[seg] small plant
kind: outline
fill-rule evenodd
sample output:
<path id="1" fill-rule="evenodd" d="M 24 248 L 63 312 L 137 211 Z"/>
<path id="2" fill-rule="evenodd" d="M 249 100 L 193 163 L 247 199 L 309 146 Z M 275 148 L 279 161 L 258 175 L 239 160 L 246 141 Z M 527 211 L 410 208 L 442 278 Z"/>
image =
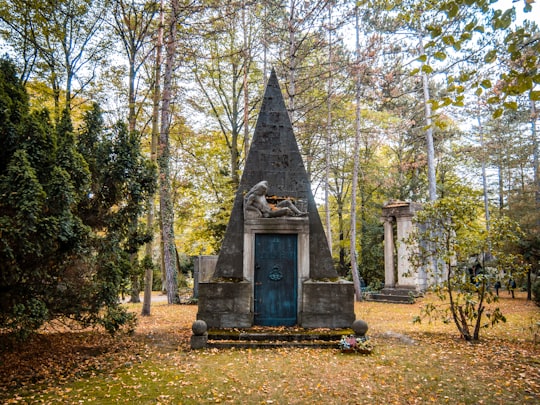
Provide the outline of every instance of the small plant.
<path id="1" fill-rule="evenodd" d="M 374 347 L 367 336 L 343 335 L 339 343 L 339 346 L 342 352 L 355 352 L 367 354 L 371 353 L 373 351 Z"/>
<path id="2" fill-rule="evenodd" d="M 383 289 L 384 287 L 384 283 L 380 280 L 377 278 L 376 277 L 373 281 L 372 280 L 368 286 L 368 290 L 373 291 L 379 291 Z"/>
<path id="3" fill-rule="evenodd" d="M 421 316 L 415 317 L 415 322 L 420 322 L 423 317 L 431 319 L 440 318 L 447 323 L 453 322 L 464 339 L 468 341 L 479 341 L 480 330 L 507 320 L 497 306 L 498 298 L 489 287 L 496 279 L 504 283 L 523 276 L 528 270 L 528 266 L 521 255 L 517 253 L 515 246 L 523 236 L 522 232 L 517 224 L 504 215 L 492 219 L 487 230 L 482 218 L 480 205 L 474 201 L 447 197 L 425 205 L 415 218 L 416 229 L 408 236 L 407 243 L 413 246 L 417 243 L 417 248 L 410 251 L 409 260 L 417 270 L 424 269 L 429 279 L 436 280 L 430 287 L 440 300 L 440 305 L 429 302 L 421 309 Z M 457 263 L 466 263 L 470 257 L 477 257 L 478 264 L 458 267 Z M 488 256 L 492 258 L 488 264 L 484 259 Z"/>

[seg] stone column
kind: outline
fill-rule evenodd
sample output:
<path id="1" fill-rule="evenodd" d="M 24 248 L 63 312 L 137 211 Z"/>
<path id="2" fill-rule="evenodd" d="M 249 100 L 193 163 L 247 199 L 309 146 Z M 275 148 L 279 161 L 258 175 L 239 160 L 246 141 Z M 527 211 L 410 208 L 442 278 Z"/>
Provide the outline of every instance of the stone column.
<path id="1" fill-rule="evenodd" d="M 385 284 L 385 288 L 392 288 L 395 286 L 394 263 L 394 242 L 393 227 L 392 223 L 393 221 L 392 217 L 383 217 L 384 233 L 384 262 L 385 278 L 384 282 Z"/>
<path id="2" fill-rule="evenodd" d="M 411 247 L 405 242 L 411 232 L 413 227 L 412 220 L 412 216 L 407 216 L 396 217 L 397 223 L 397 237 L 398 249 L 397 258 L 398 282 L 398 286 L 405 286 L 416 287 L 416 279 L 415 274 L 410 264 L 409 257 Z"/>

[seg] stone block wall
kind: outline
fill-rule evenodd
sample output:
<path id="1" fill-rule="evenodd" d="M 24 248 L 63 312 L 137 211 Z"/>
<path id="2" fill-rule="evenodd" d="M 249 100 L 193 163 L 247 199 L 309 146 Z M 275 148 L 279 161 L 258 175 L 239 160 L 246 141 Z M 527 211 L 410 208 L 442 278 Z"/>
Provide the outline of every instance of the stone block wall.
<path id="1" fill-rule="evenodd" d="M 209 328 L 250 328 L 253 324 L 252 297 L 252 283 L 248 282 L 209 282 L 209 283 L 199 283 L 199 295 L 197 319 L 204 320 L 207 324 Z"/>
<path id="2" fill-rule="evenodd" d="M 307 328 L 349 328 L 355 320 L 354 305 L 354 287 L 353 283 L 344 281 L 334 282 L 327 282 L 308 280 L 303 285 L 303 310 L 301 314 L 301 326 Z"/>

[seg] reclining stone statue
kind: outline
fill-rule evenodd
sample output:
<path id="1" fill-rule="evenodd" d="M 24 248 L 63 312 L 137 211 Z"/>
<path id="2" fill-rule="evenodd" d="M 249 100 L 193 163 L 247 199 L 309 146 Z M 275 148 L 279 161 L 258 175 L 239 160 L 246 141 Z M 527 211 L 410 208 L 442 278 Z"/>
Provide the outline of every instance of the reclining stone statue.
<path id="1" fill-rule="evenodd" d="M 285 199 L 279 202 L 274 206 L 268 203 L 266 196 L 268 189 L 268 182 L 263 180 L 252 187 L 244 198 L 244 219 L 269 218 L 288 216 L 306 216 L 309 214 L 298 209 L 290 199 Z"/>

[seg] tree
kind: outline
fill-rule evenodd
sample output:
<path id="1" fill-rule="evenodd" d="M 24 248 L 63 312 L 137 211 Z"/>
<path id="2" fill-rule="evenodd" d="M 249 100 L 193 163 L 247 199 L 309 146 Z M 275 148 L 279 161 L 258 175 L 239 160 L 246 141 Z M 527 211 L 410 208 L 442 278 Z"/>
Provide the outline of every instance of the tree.
<path id="1" fill-rule="evenodd" d="M 357 299 L 361 299 L 361 284 L 358 272 L 360 262 L 365 278 L 369 280 L 368 261 L 369 252 L 376 256 L 376 243 L 371 244 L 366 237 L 369 233 L 367 231 L 367 208 L 368 202 L 372 197 L 373 191 L 378 187 L 377 180 L 369 175 L 374 162 L 375 151 L 379 146 L 378 135 L 375 129 L 368 126 L 374 116 L 367 108 L 373 109 L 373 101 L 376 97 L 376 91 L 371 90 L 376 87 L 380 71 L 376 64 L 382 49 L 381 36 L 368 30 L 361 32 L 361 17 L 370 11 L 362 10 L 357 6 L 354 11 L 355 29 L 355 61 L 351 70 L 354 78 L 355 100 L 354 99 L 355 113 L 352 182 L 350 224 L 351 230 L 350 241 L 351 268 Z M 361 251 L 357 252 L 357 242 L 359 238 Z M 365 44 L 361 44 L 361 38 L 365 38 Z M 360 228 L 357 233 L 357 223 L 361 224 Z M 363 117 L 362 109 L 367 109 Z M 360 212 L 360 221 L 357 219 Z"/>
<path id="2" fill-rule="evenodd" d="M 17 55 L 24 55 L 24 72 L 26 79 L 32 75 L 40 75 L 49 85 L 52 91 L 55 106 L 54 115 L 55 120 L 60 120 L 61 112 L 66 108 L 71 111 L 73 98 L 92 82 L 98 62 L 102 60 L 108 44 L 106 35 L 97 35 L 103 33 L 103 18 L 107 10 L 107 4 L 94 2 L 87 0 L 68 0 L 56 1 L 38 0 L 29 7 L 28 2 L 19 0 L 7 0 L 0 3 L 0 19 L 4 27 L 3 34 L 7 43 L 11 45 Z M 60 102 L 63 93 L 64 101 Z"/>
<path id="3" fill-rule="evenodd" d="M 228 175 L 229 152 L 224 139 L 220 133 L 211 132 L 197 133 L 190 131 L 188 127 L 178 125 L 175 135 L 171 140 L 174 148 L 177 152 L 175 158 L 178 174 L 173 184 L 176 191 L 174 200 L 178 242 L 183 246 L 183 252 L 191 256 L 214 254 L 219 252 L 228 222 L 235 194 Z"/>
<path id="4" fill-rule="evenodd" d="M 78 142 L 67 110 L 55 128 L 46 111 L 29 112 L 28 98 L 11 62 L 3 59 L 0 63 L 0 101 L 3 105 L 1 119 L 2 137 L 6 142 L 0 173 L 0 232 L 2 236 L 0 247 L 0 285 L 1 297 L 0 326 L 15 331 L 23 338 L 49 320 L 64 317 L 71 318 L 85 325 L 98 324 L 113 332 L 132 320 L 132 316 L 119 306 L 118 296 L 120 289 L 130 270 L 129 262 L 123 259 L 146 238 L 144 231 L 129 228 L 133 218 L 140 214 L 142 205 L 155 183 L 155 174 L 151 166 L 147 165 L 141 155 L 137 137 L 128 136 L 125 126 L 119 125 L 110 133 L 105 133 L 97 107 L 88 114 L 85 128 Z"/>
<path id="5" fill-rule="evenodd" d="M 356 52 L 356 77 L 355 118 L 355 132 L 353 154 L 354 163 L 353 166 L 351 200 L 351 227 L 350 238 L 351 270 L 353 277 L 356 298 L 359 302 L 362 298 L 361 284 L 359 280 L 357 259 L 356 240 L 356 235 L 357 211 L 356 204 L 359 167 L 360 138 L 361 132 L 361 96 L 360 58 L 360 34 L 359 19 L 360 19 L 358 7 L 355 7 L 355 14 Z"/>
<path id="6" fill-rule="evenodd" d="M 113 28 L 116 35 L 121 41 L 128 63 L 128 131 L 133 132 L 136 128 L 137 112 L 136 108 L 137 94 L 137 75 L 142 65 L 145 61 L 152 48 L 145 52 L 144 48 L 149 42 L 151 34 L 153 34 L 153 25 L 155 16 L 159 10 L 159 4 L 153 0 L 149 0 L 141 2 L 121 0 L 114 0 L 112 4 L 113 6 Z"/>
<path id="7" fill-rule="evenodd" d="M 133 1 L 129 3 L 123 0 L 115 0 L 113 3 L 113 28 L 115 33 L 120 39 L 127 57 L 128 63 L 128 130 L 133 133 L 136 129 L 138 113 L 136 109 L 137 95 L 136 89 L 137 75 L 146 58 L 147 55 L 140 55 L 148 41 L 151 34 L 154 17 L 158 10 L 158 4 L 154 1 L 147 1 L 140 3 Z M 135 274 L 132 279 L 131 298 L 131 302 L 140 302 L 139 293 L 139 281 Z M 132 263 L 136 262 L 136 251 L 132 256 Z M 147 266 L 148 273 L 151 274 L 150 271 L 151 266 Z M 136 222 L 132 226 L 137 227 Z M 153 199 L 152 195 L 149 199 Z"/>
<path id="8" fill-rule="evenodd" d="M 464 14 L 472 16 L 463 27 L 459 36 L 455 35 L 449 36 L 443 31 L 434 26 L 427 27 L 435 41 L 448 37 L 447 41 L 451 41 L 454 48 L 460 48 L 476 40 L 475 32 L 484 33 L 491 29 L 493 33 L 504 33 L 504 41 L 487 44 L 481 48 L 484 63 L 492 66 L 500 63 L 505 64 L 506 55 L 511 55 L 511 61 L 523 60 L 522 69 L 503 70 L 501 75 L 507 84 L 500 92 L 489 99 L 489 103 L 500 104 L 493 112 L 494 118 L 499 117 L 507 109 L 514 109 L 512 102 L 505 103 L 508 96 L 527 95 L 532 102 L 540 99 L 540 92 L 536 87 L 539 81 L 538 74 L 530 73 L 537 71 L 537 57 L 526 57 L 532 55 L 537 55 L 540 49 L 540 39 L 535 24 L 526 24 L 522 26 L 515 26 L 514 22 L 516 13 L 515 7 L 504 10 L 498 8 L 497 0 L 493 1 L 485 0 L 476 0 L 469 2 L 456 2 L 448 0 L 437 3 L 439 10 L 443 11 L 449 19 L 459 19 Z M 481 94 L 486 86 L 484 78 L 476 79 L 471 82 L 476 89 L 477 94 Z M 523 0 L 523 11 L 527 13 L 532 11 L 532 2 L 528 0 Z M 487 21 L 478 23 L 477 15 L 486 17 Z"/>
<path id="9" fill-rule="evenodd" d="M 79 136 L 78 149 L 88 163 L 92 178 L 90 188 L 87 192 L 88 196 L 78 205 L 78 211 L 85 224 L 91 227 L 94 233 L 92 240 L 92 248 L 96 253 L 95 261 L 90 255 L 89 260 L 103 278 L 111 291 L 110 295 L 101 299 L 115 301 L 119 291 L 128 279 L 135 276 L 140 278 L 140 266 L 129 258 L 144 244 L 152 238 L 152 233 L 136 220 L 144 213 L 148 199 L 154 194 L 156 187 L 156 167 L 150 160 L 144 157 L 141 148 L 140 135 L 136 132 L 129 132 L 125 123 L 119 122 L 109 129 L 105 127 L 100 107 L 95 105 L 84 117 L 84 126 Z"/>
<path id="10" fill-rule="evenodd" d="M 288 100 L 288 108 L 291 120 L 294 126 L 302 111 L 307 111 L 308 98 L 302 99 L 302 93 L 308 89 L 310 85 L 305 81 L 310 79 L 308 75 L 300 75 L 300 70 L 314 49 L 322 49 L 321 45 L 324 44 L 323 35 L 314 35 L 322 24 L 324 12 L 329 2 L 328 0 L 319 0 L 309 3 L 293 0 L 289 0 L 283 26 L 287 28 L 281 32 L 283 37 L 279 38 L 287 45 L 280 51 L 283 55 L 278 62 L 282 65 L 282 71 L 286 72 L 287 78 L 285 89 Z"/>
<path id="11" fill-rule="evenodd" d="M 525 266 L 521 255 L 512 253 L 508 250 L 509 244 L 516 243 L 522 235 L 519 227 L 507 217 L 501 216 L 492 222 L 489 234 L 480 220 L 481 204 L 460 197 L 456 198 L 444 197 L 434 202 L 426 203 L 415 219 L 416 228 L 406 242 L 417 246 L 410 249 L 410 259 L 416 269 L 425 268 L 429 279 L 438 280 L 443 276 L 444 282 L 435 284 L 432 288 L 443 303 L 439 306 L 431 302 L 423 306 L 421 315 L 415 319 L 418 323 L 422 316 L 433 318 L 442 318 L 444 322 L 454 322 L 461 336 L 466 340 L 479 340 L 480 330 L 506 320 L 499 308 L 488 306 L 497 302 L 497 297 L 488 287 L 497 280 L 503 283 L 520 276 Z M 483 262 L 489 245 L 496 260 L 492 263 Z M 432 267 L 431 263 L 437 263 L 436 269 Z"/>
<path id="12" fill-rule="evenodd" d="M 437 116 L 441 114 L 444 108 L 452 104 L 459 106 L 463 104 L 462 87 L 454 86 L 456 96 L 454 100 L 445 95 L 433 94 L 432 88 L 434 79 L 441 74 L 449 75 L 448 83 L 453 84 L 453 70 L 457 64 L 459 73 L 461 67 L 458 62 L 462 60 L 471 60 L 478 48 L 474 49 L 462 47 L 456 38 L 466 30 L 471 30 L 479 25 L 476 7 L 468 7 L 445 15 L 446 6 L 451 8 L 452 4 L 445 4 L 441 6 L 438 2 L 422 1 L 413 0 L 396 5 L 393 11 L 397 13 L 397 19 L 393 21 L 392 30 L 400 34 L 403 38 L 400 42 L 403 51 L 408 53 L 413 50 L 408 56 L 416 59 L 420 66 L 412 70 L 412 74 L 418 75 L 421 81 L 420 92 L 422 96 L 423 116 L 423 126 L 425 134 L 426 165 L 428 184 L 428 197 L 431 202 L 437 199 L 437 187 L 435 137 L 434 131 L 437 125 Z"/>
<path id="13" fill-rule="evenodd" d="M 179 0 L 171 0 L 171 8 L 166 27 L 165 58 L 161 114 L 161 124 L 158 149 L 159 178 L 161 226 L 161 234 L 163 245 L 163 260 L 166 279 L 167 300 L 169 304 L 179 303 L 178 288 L 178 271 L 176 257 L 176 250 L 174 234 L 174 213 L 172 204 L 170 172 L 170 144 L 169 140 L 171 121 L 172 75 L 174 67 L 177 38 L 177 25 L 180 9 Z"/>
<path id="14" fill-rule="evenodd" d="M 14 64 L 4 58 L 0 62 L 0 102 L 3 106 L 1 119 L 2 137 L 6 143 L 0 170 L 0 222 L 1 246 L 0 285 L 1 297 L 0 325 L 18 333 L 20 337 L 25 337 L 48 320 L 61 316 L 75 316 L 84 307 L 84 303 L 68 305 L 66 301 L 74 293 L 71 282 L 84 280 L 84 270 L 74 272 L 73 261 L 81 257 L 90 231 L 73 212 L 75 206 L 82 197 L 81 189 L 85 189 L 89 179 L 88 170 L 83 159 L 74 149 L 73 139 L 67 124 L 55 132 L 46 111 L 29 113 L 28 103 L 29 99 L 16 72 Z"/>
<path id="15" fill-rule="evenodd" d="M 254 120 L 253 113 L 260 100 L 261 71 L 255 67 L 254 58 L 257 29 L 256 25 L 247 30 L 247 24 L 238 25 L 239 19 L 249 17 L 256 24 L 252 15 L 245 4 L 232 3 L 208 8 L 203 15 L 203 20 L 210 22 L 201 28 L 201 36 L 193 37 L 193 58 L 192 73 L 198 88 L 198 93 L 193 92 L 189 100 L 192 107 L 199 113 L 203 113 L 210 118 L 208 127 L 219 132 L 225 141 L 230 155 L 228 174 L 231 180 L 231 185 L 234 189 L 239 185 L 242 162 L 246 157 L 249 140 L 247 134 L 249 123 Z"/>
<path id="16" fill-rule="evenodd" d="M 151 135 L 150 150 L 151 161 L 157 165 L 158 149 L 158 142 L 160 133 L 159 118 L 159 111 L 161 95 L 161 67 L 163 43 L 164 19 L 164 0 L 160 0 L 159 11 L 159 20 L 155 39 L 156 45 L 154 49 L 155 54 L 153 70 L 152 95 Z M 150 316 L 152 287 L 153 283 L 153 266 L 148 265 L 145 269 L 145 282 L 143 304 L 141 314 L 144 316 Z M 147 207 L 147 225 L 149 230 L 153 232 L 155 215 L 155 202 L 154 198 L 150 198 Z M 148 242 L 145 249 L 146 263 L 152 259 L 152 243 Z"/>

